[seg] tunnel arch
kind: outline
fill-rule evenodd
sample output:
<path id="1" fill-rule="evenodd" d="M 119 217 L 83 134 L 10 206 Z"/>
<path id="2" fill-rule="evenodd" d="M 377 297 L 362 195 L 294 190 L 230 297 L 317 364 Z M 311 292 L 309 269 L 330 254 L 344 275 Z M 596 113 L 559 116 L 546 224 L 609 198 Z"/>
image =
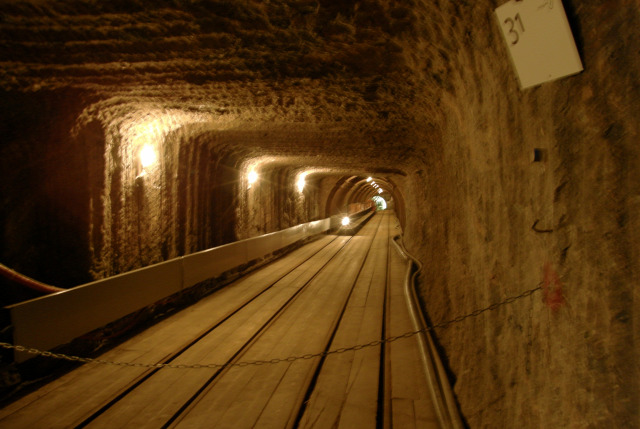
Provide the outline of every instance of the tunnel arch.
<path id="1" fill-rule="evenodd" d="M 104 124 L 106 147 L 105 188 L 104 224 L 96 224 L 93 231 L 103 231 L 106 245 L 95 265 L 98 276 L 112 274 L 240 239 L 271 232 L 345 211 L 349 205 L 368 203 L 373 193 L 366 183 L 367 172 L 382 172 L 374 176 L 393 194 L 392 199 L 400 202 L 399 192 L 389 177 L 405 175 L 402 171 L 383 167 L 375 154 L 362 152 L 353 142 L 380 138 L 375 130 L 346 132 L 342 129 L 312 124 L 279 124 L 277 129 L 261 121 L 248 124 L 232 113 L 217 114 L 199 109 L 177 108 L 159 103 L 141 101 L 133 102 L 125 98 L 101 102 L 88 107 L 79 119 L 78 129 L 98 118 Z M 137 158 L 143 142 L 152 145 L 158 153 L 157 165 L 144 169 Z M 249 168 L 260 169 L 260 180 L 250 188 L 246 185 Z M 330 156 L 317 157 L 316 150 L 332 146 L 341 147 Z M 125 230 L 136 231 L 137 240 L 133 242 L 123 239 Z M 306 184 L 302 192 L 296 189 L 296 180 L 304 175 Z M 404 224 L 401 204 L 398 216 Z M 305 141 L 305 147 L 298 146 L 298 141 Z"/>
<path id="2" fill-rule="evenodd" d="M 436 334 L 451 366 L 457 399 L 470 427 L 508 427 L 515 421 L 534 427 L 590 426 L 606 417 L 613 427 L 628 427 L 637 417 L 639 349 L 633 339 L 638 313 L 636 291 L 638 248 L 638 143 L 640 15 L 633 2 L 569 1 L 563 4 L 585 69 L 580 73 L 522 90 L 495 18 L 496 1 L 392 1 L 228 0 L 105 2 L 88 1 L 14 0 L 0 2 L 3 68 L 0 78 L 0 187 L 1 261 L 42 281 L 63 286 L 115 274 L 179 253 L 175 236 L 188 220 L 181 240 L 184 252 L 216 240 L 209 231 L 218 181 L 234 183 L 236 198 L 221 205 L 235 214 L 234 236 L 243 238 L 290 226 L 293 222 L 328 215 L 344 203 L 368 198 L 371 191 L 349 180 L 354 177 L 380 176 L 393 184 L 388 191 L 405 232 L 405 245 L 424 264 L 418 286 L 430 319 L 436 323 L 478 309 L 546 281 L 563 283 L 568 306 L 552 309 L 548 299 L 523 299 Z M 180 158 L 179 145 L 163 148 L 164 175 L 147 174 L 136 186 L 135 150 L 123 143 L 139 124 L 151 126 L 158 140 L 196 146 Z M 244 189 L 243 162 L 271 155 L 277 157 L 264 174 L 271 185 Z M 297 172 L 314 169 L 302 199 L 293 189 Z M 579 364 L 598 358 L 603 344 L 607 347 L 606 366 Z M 178 192 L 201 204 L 177 206 Z M 195 160 L 192 178 L 190 164 L 179 167 L 178 159 Z M 582 389 L 589 386 L 587 394 L 557 395 Z M 156 119 L 165 124 L 165 132 L 157 133 Z M 539 358 L 542 349 L 554 368 Z M 212 152 L 211 166 L 200 161 Z M 74 134 L 75 122 L 86 129 Z M 138 124 L 132 113 L 146 120 Z"/>
<path id="3" fill-rule="evenodd" d="M 387 201 L 382 197 L 378 195 L 373 195 L 372 199 L 376 205 L 376 209 L 379 210 L 386 210 L 387 208 Z"/>
<path id="4" fill-rule="evenodd" d="M 329 216 L 336 213 L 341 207 L 345 207 L 352 203 L 360 202 L 363 203 L 369 201 L 374 195 L 378 195 L 377 189 L 383 188 L 385 194 L 389 194 L 389 200 L 393 201 L 393 209 L 395 210 L 402 227 L 404 227 L 406 221 L 405 216 L 405 212 L 404 199 L 400 190 L 393 180 L 385 176 L 372 176 L 360 175 L 358 176 L 343 176 L 334 186 L 328 197 L 326 215 Z M 379 188 L 373 187 L 368 180 L 369 177 L 379 185 Z"/>

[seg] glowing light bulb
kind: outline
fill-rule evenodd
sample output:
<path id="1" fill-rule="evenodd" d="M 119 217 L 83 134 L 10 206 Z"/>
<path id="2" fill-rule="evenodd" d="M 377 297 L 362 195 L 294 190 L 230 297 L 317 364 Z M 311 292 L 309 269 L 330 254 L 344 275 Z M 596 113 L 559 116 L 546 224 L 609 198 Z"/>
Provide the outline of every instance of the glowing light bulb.
<path id="1" fill-rule="evenodd" d="M 350 224 L 350 220 L 348 216 L 346 216 L 342 218 L 341 222 L 342 226 L 346 226 Z"/>
<path id="2" fill-rule="evenodd" d="M 258 179 L 258 175 L 256 171 L 255 170 L 251 170 L 248 174 L 248 180 L 249 188 L 251 188 L 251 185 L 255 183 Z"/>
<path id="3" fill-rule="evenodd" d="M 149 167 L 155 163 L 157 159 L 157 155 L 152 145 L 146 144 L 141 150 L 139 154 L 141 164 L 143 168 Z"/>
<path id="4" fill-rule="evenodd" d="M 304 175 L 301 175 L 296 184 L 299 192 L 302 192 L 306 184 Z"/>
<path id="5" fill-rule="evenodd" d="M 378 188 L 378 192 L 379 194 L 383 192 L 384 191 L 380 188 L 379 190 Z"/>
<path id="6" fill-rule="evenodd" d="M 366 180 L 367 182 L 371 182 L 372 181 L 372 177 L 368 177 Z"/>

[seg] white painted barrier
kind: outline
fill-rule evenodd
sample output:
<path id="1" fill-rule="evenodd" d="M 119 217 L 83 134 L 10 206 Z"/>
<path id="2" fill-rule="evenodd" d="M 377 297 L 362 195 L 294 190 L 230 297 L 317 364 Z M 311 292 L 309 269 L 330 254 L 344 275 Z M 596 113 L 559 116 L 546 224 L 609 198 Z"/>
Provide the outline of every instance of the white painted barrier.
<path id="1" fill-rule="evenodd" d="M 27 345 L 43 350 L 47 350 L 70 341 L 86 333 L 127 315 L 176 292 L 182 282 L 182 265 L 179 258 L 83 285 L 67 290 L 7 307 L 10 313 L 14 344 Z M 34 355 L 16 352 L 15 358 L 17 362 L 26 360 Z"/>
<path id="2" fill-rule="evenodd" d="M 9 311 L 13 332 L 13 344 L 47 350 L 68 343 L 74 339 L 203 281 L 214 278 L 225 272 L 257 259 L 261 259 L 302 239 L 328 231 L 336 223 L 332 217 L 303 224 L 280 231 L 228 244 L 86 284 L 64 291 L 5 307 Z M 20 363 L 34 356 L 23 352 L 16 352 L 15 360 Z"/>

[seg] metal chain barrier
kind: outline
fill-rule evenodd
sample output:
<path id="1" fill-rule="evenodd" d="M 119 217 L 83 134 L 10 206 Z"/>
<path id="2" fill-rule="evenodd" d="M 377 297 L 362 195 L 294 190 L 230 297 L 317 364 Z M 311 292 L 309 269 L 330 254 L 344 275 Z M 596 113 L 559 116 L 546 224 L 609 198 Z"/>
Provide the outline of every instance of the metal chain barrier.
<path id="1" fill-rule="evenodd" d="M 8 343 L 0 342 L 0 347 L 51 358 L 83 363 L 91 363 L 129 367 L 154 368 L 193 369 L 207 368 L 212 369 L 222 369 L 235 366 L 240 367 L 255 365 L 274 364 L 282 362 L 290 362 L 328 356 L 334 354 L 360 350 L 364 348 L 373 347 L 411 337 L 424 332 L 439 329 L 444 329 L 455 323 L 459 323 L 469 318 L 476 317 L 486 312 L 495 310 L 500 307 L 529 296 L 542 289 L 542 283 L 536 287 L 526 291 L 517 296 L 509 297 L 502 301 L 474 311 L 465 315 L 448 320 L 420 330 L 412 331 L 363 344 L 335 349 L 313 354 L 307 354 L 299 356 L 292 356 L 285 358 L 277 358 L 266 360 L 243 361 L 239 362 L 222 364 L 181 364 L 161 363 L 151 364 L 143 363 L 111 361 L 95 358 L 86 358 L 47 351 Z"/>

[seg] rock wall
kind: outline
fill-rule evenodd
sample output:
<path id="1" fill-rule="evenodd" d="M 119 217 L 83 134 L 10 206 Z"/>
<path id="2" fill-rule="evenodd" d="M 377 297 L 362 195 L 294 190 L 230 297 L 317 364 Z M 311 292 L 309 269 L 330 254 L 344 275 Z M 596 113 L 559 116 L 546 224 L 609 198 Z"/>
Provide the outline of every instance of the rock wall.
<path id="1" fill-rule="evenodd" d="M 9 92 L 0 97 L 0 109 L 2 116 L 0 123 L 0 196 L 1 200 L 0 219 L 3 233 L 0 245 L 3 263 L 31 277 L 65 287 L 76 285 L 90 280 L 89 269 L 91 262 L 87 252 L 88 242 L 89 208 L 88 204 L 90 185 L 87 180 L 92 149 L 69 138 L 69 131 L 83 107 L 90 98 L 77 91 L 60 91 L 32 93 Z M 9 295 L 24 296 L 10 284 L 3 283 L 5 293 Z"/>
<path id="2" fill-rule="evenodd" d="M 638 293 L 638 129 L 637 114 L 639 107 L 638 8 L 628 2 L 564 2 L 586 70 L 582 74 L 520 92 L 487 3 L 448 5 L 449 18 L 439 29 L 448 45 L 439 68 L 447 70 L 439 100 L 442 111 L 442 143 L 426 153 L 424 169 L 413 176 L 413 208 L 422 215 L 422 223 L 409 222 L 408 239 L 422 230 L 423 243 L 412 242 L 426 264 L 422 280 L 423 294 L 431 320 L 437 322 L 463 315 L 541 285 L 540 292 L 436 332 L 447 354 L 461 408 L 470 427 L 633 427 L 639 424 L 638 405 Z M 424 57 L 437 58 L 438 53 L 428 49 Z"/>

